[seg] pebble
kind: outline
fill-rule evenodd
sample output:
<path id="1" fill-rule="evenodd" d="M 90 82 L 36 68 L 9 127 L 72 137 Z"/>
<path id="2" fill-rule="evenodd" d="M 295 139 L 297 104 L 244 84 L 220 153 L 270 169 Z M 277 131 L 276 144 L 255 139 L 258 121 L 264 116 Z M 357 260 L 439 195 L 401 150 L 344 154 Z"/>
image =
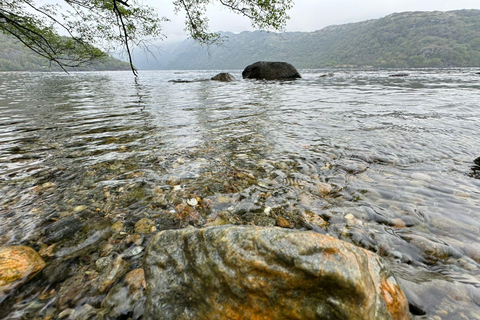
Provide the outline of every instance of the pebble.
<path id="1" fill-rule="evenodd" d="M 68 308 L 59 313 L 58 318 L 61 319 L 69 317 L 75 312 L 75 310 L 70 308 Z"/>
<path id="2" fill-rule="evenodd" d="M 132 257 L 139 254 L 143 251 L 144 248 L 140 246 L 136 246 L 129 248 L 122 253 L 122 256 L 127 258 Z"/>
<path id="3" fill-rule="evenodd" d="M 349 213 L 345 215 L 345 219 L 350 220 L 356 219 L 355 218 L 355 216 L 353 214 Z"/>
<path id="4" fill-rule="evenodd" d="M 120 278 L 128 271 L 129 263 L 124 260 L 119 256 L 116 260 L 111 263 L 97 279 L 95 287 L 99 293 L 103 293 L 107 291 L 116 280 Z"/>
<path id="5" fill-rule="evenodd" d="M 332 186 L 330 184 L 326 183 L 325 183 L 319 182 L 321 183 L 318 183 L 317 187 L 320 193 L 324 196 L 325 196 L 331 193 L 332 189 Z"/>
<path id="6" fill-rule="evenodd" d="M 151 220 L 147 218 L 141 218 L 135 225 L 135 233 L 143 234 L 147 234 L 151 232 L 152 232 L 152 227 L 154 227 L 154 221 Z"/>
<path id="7" fill-rule="evenodd" d="M 79 205 L 81 206 L 77 206 L 73 208 L 73 211 L 78 212 L 85 210 L 87 207 L 86 205 Z"/>
<path id="8" fill-rule="evenodd" d="M 115 232 L 119 232 L 122 231 L 124 226 L 122 222 L 120 221 L 115 222 L 111 227 L 111 230 Z"/>
<path id="9" fill-rule="evenodd" d="M 217 198 L 217 202 L 220 203 L 224 203 L 222 204 L 228 203 L 230 202 L 230 198 L 226 196 L 221 196 Z"/>
<path id="10" fill-rule="evenodd" d="M 124 283 L 130 288 L 130 291 L 134 292 L 146 287 L 144 269 L 140 268 L 130 271 L 125 277 Z"/>
<path id="11" fill-rule="evenodd" d="M 104 257 L 100 258 L 95 262 L 96 270 L 100 272 L 104 270 L 106 268 L 112 263 L 113 259 L 111 256 L 106 256 L 108 257 Z"/>
<path id="12" fill-rule="evenodd" d="M 126 241 L 127 244 L 132 243 L 134 243 L 136 245 L 141 245 L 143 241 L 143 237 L 140 235 L 136 233 L 127 236 Z"/>
<path id="13" fill-rule="evenodd" d="M 280 216 L 279 215 L 276 219 L 276 224 L 281 227 L 284 228 L 290 228 L 291 226 L 291 224 L 284 218 Z"/>
<path id="14" fill-rule="evenodd" d="M 187 200 L 187 204 L 193 207 L 197 206 L 198 204 L 198 202 L 196 198 L 192 198 Z"/>

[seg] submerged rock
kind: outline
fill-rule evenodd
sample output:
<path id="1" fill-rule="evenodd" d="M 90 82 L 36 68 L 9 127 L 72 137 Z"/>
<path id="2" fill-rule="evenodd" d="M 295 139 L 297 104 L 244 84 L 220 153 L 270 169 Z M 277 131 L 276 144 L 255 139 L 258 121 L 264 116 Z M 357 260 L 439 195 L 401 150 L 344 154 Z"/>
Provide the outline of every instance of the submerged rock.
<path id="1" fill-rule="evenodd" d="M 156 230 L 154 221 L 151 220 L 147 218 L 143 218 L 136 222 L 135 227 L 135 232 L 139 234 L 147 234 Z"/>
<path id="2" fill-rule="evenodd" d="M 116 284 L 103 301 L 102 306 L 108 313 L 108 319 L 139 319 L 143 316 L 145 300 L 144 290 L 145 286 L 145 281 L 143 269 L 136 269 L 129 272 L 125 277 L 124 281 Z"/>
<path id="3" fill-rule="evenodd" d="M 45 263 L 38 253 L 30 247 L 22 246 L 9 246 L 0 248 L 0 302 L 4 299 L 6 294 L 11 290 L 21 285 L 29 280 L 45 267 Z"/>
<path id="4" fill-rule="evenodd" d="M 236 81 L 235 77 L 228 73 L 220 73 L 215 76 L 211 78 L 211 80 L 220 81 L 228 82 L 235 81 Z"/>
<path id="5" fill-rule="evenodd" d="M 292 80 L 298 78 L 302 78 L 298 72 L 293 65 L 285 62 L 276 62 L 260 61 L 246 67 L 242 73 L 243 78 L 253 79 L 276 80 Z"/>
<path id="6" fill-rule="evenodd" d="M 408 319 L 408 302 L 393 276 L 377 256 L 373 253 L 337 239 L 312 232 L 303 232 L 271 227 L 235 226 L 219 226 L 200 229 L 167 230 L 156 234 L 147 248 L 144 263 L 147 286 L 147 297 L 145 319 L 322 319 Z"/>
<path id="7" fill-rule="evenodd" d="M 407 73 L 396 73 L 398 74 L 392 74 L 388 76 L 390 77 L 406 77 L 410 75 Z"/>

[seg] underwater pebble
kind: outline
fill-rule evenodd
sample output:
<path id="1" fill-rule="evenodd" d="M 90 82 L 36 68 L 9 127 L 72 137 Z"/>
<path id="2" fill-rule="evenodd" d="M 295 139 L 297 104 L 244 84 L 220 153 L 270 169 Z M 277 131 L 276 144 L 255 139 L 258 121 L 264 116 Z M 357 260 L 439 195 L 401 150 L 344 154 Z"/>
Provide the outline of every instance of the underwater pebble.
<path id="1" fill-rule="evenodd" d="M 129 243 L 134 243 L 136 245 L 141 245 L 143 241 L 143 237 L 140 235 L 136 233 L 127 236 L 126 241 L 127 245 Z"/>
<path id="2" fill-rule="evenodd" d="M 350 213 L 349 213 L 345 215 L 345 219 L 350 220 L 356 219 L 354 215 Z"/>
<path id="3" fill-rule="evenodd" d="M 406 223 L 401 219 L 399 218 L 395 218 L 391 220 L 391 226 L 399 228 L 404 228 L 406 227 Z"/>
<path id="4" fill-rule="evenodd" d="M 138 268 L 129 272 L 125 277 L 124 281 L 126 285 L 130 288 L 131 291 L 137 291 L 143 287 L 144 288 L 146 287 L 144 270 L 142 268 Z"/>
<path id="5" fill-rule="evenodd" d="M 135 233 L 143 234 L 147 234 L 151 232 L 152 228 L 153 226 L 154 228 L 154 221 L 151 220 L 147 218 L 141 218 L 135 225 Z"/>
<path id="6" fill-rule="evenodd" d="M 264 209 L 264 213 L 268 216 L 269 216 L 272 209 L 270 206 L 268 206 Z"/>
<path id="7" fill-rule="evenodd" d="M 217 198 L 217 202 L 220 203 L 228 203 L 230 202 L 230 198 L 226 196 L 221 196 Z"/>
<path id="8" fill-rule="evenodd" d="M 75 311 L 74 309 L 68 308 L 59 313 L 58 318 L 61 319 L 71 316 Z"/>
<path id="9" fill-rule="evenodd" d="M 332 186 L 330 184 L 326 183 L 318 183 L 317 186 L 318 189 L 321 194 L 325 196 L 332 192 Z"/>
<path id="10" fill-rule="evenodd" d="M 187 204 L 193 207 L 198 205 L 198 203 L 197 199 L 193 198 L 187 200 Z"/>
<path id="11" fill-rule="evenodd" d="M 279 217 L 276 218 L 276 224 L 281 227 L 284 228 L 290 228 L 291 226 L 289 222 L 284 218 L 279 216 Z"/>
<path id="12" fill-rule="evenodd" d="M 107 291 L 112 285 L 114 283 L 125 274 L 127 273 L 129 265 L 128 261 L 123 260 L 120 255 L 116 260 L 109 265 L 106 269 L 101 271 L 105 271 L 98 277 L 96 282 L 94 286 L 99 293 L 103 293 Z"/>
<path id="13" fill-rule="evenodd" d="M 137 246 L 129 248 L 122 253 L 122 256 L 127 258 L 140 254 L 143 250 L 144 248 L 140 246 Z"/>
<path id="14" fill-rule="evenodd" d="M 115 232 L 119 232 L 122 231 L 124 226 L 122 222 L 120 221 L 115 222 L 111 227 L 111 230 Z"/>
<path id="15" fill-rule="evenodd" d="M 87 207 L 86 205 L 79 205 L 81 206 L 77 206 L 73 208 L 73 211 L 78 212 L 85 210 Z"/>
<path id="16" fill-rule="evenodd" d="M 112 263 L 113 259 L 111 256 L 106 256 L 108 257 L 103 257 L 98 259 L 95 263 L 96 270 L 100 272 L 104 270 L 106 268 Z"/>

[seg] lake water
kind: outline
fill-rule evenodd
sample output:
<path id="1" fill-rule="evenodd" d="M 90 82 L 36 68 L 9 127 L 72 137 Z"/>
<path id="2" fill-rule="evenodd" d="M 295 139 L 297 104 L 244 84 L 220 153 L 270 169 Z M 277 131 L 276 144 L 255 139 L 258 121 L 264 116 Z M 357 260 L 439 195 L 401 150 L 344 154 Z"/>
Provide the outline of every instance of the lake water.
<path id="1" fill-rule="evenodd" d="M 130 271 L 141 266 L 142 252 L 128 255 L 133 249 L 142 250 L 152 234 L 134 234 L 137 222 L 144 217 L 155 224 L 150 231 L 225 223 L 281 226 L 324 233 L 368 249 L 384 257 L 395 273 L 408 297 L 413 319 L 480 319 L 480 168 L 473 163 L 480 154 L 480 76 L 477 69 L 407 70 L 406 77 L 390 77 L 401 71 L 343 70 L 327 76 L 328 70 L 302 70 L 302 79 L 285 82 L 251 81 L 242 80 L 230 83 L 207 81 L 183 83 L 167 82 L 173 79 L 207 79 L 221 71 L 142 71 L 136 81 L 130 72 L 52 73 L 0 73 L 0 245 L 24 244 L 41 251 L 50 266 L 4 301 L 0 308 L 0 319 L 56 319 L 63 310 L 84 310 L 87 304 L 97 315 L 107 311 L 107 291 L 92 289 L 102 271 L 95 264 L 98 259 L 116 254 L 126 255 Z M 141 315 L 128 310 L 125 317 L 110 315 L 113 320 Z M 192 212 L 183 210 L 187 203 L 198 208 Z M 240 70 L 232 73 L 239 80 Z"/>

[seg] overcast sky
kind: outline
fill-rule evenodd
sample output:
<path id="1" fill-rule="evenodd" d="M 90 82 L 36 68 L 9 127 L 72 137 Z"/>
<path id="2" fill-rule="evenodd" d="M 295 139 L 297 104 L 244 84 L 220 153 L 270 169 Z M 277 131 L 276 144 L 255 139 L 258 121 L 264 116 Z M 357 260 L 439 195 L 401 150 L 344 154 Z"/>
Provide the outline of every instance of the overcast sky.
<path id="1" fill-rule="evenodd" d="M 341 24 L 379 18 L 395 12 L 414 11 L 432 11 L 436 10 L 443 11 L 462 9 L 480 9 L 480 0 L 366 0 L 362 1 L 354 0 L 296 0 L 294 6 L 289 12 L 290 19 L 287 25 L 287 31 L 314 31 L 330 25 Z M 230 31 L 236 33 L 247 30 L 252 30 L 249 20 L 232 13 L 218 5 L 209 6 L 208 16 L 210 20 L 209 24 L 211 31 Z M 175 16 L 172 4 L 173 0 L 144 0 L 151 6 L 157 8 L 161 16 L 165 16 L 172 21 L 163 23 L 163 29 L 168 38 L 167 41 L 174 41 L 183 40 L 186 36 L 184 30 L 184 17 L 182 12 Z"/>

